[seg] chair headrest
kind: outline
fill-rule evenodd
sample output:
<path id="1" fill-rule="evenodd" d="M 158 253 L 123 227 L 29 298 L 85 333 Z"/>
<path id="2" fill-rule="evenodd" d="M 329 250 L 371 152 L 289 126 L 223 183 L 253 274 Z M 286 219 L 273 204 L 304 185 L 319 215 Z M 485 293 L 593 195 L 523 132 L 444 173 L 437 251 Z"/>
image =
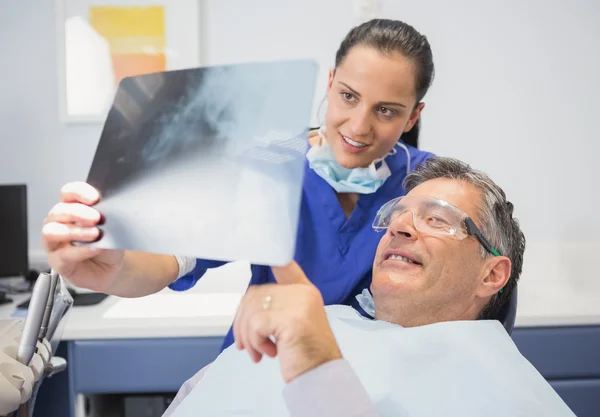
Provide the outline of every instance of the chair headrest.
<path id="1" fill-rule="evenodd" d="M 509 301 L 504 307 L 500 315 L 499 319 L 508 333 L 510 336 L 513 330 L 516 318 L 517 311 L 518 293 L 518 286 L 515 286 L 512 293 Z"/>

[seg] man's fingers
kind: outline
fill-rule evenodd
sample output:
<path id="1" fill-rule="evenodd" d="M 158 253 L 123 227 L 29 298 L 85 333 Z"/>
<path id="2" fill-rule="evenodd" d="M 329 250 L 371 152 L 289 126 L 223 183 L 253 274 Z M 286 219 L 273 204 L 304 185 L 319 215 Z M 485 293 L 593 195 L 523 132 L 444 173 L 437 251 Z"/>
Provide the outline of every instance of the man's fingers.
<path id="1" fill-rule="evenodd" d="M 272 358 L 277 356 L 277 346 L 272 340 L 268 339 L 260 346 L 259 345 L 259 350 L 264 354 Z"/>
<path id="2" fill-rule="evenodd" d="M 259 363 L 261 360 L 263 355 L 258 351 L 254 349 L 246 347 L 246 351 L 247 351 L 251 359 L 254 363 Z"/>
<path id="3" fill-rule="evenodd" d="M 62 202 L 55 205 L 50 211 L 44 222 L 44 224 L 55 222 L 62 223 L 77 223 L 84 226 L 95 226 L 101 219 L 101 214 L 95 209 L 82 203 L 62 203 Z"/>
<path id="4" fill-rule="evenodd" d="M 295 261 L 290 262 L 292 263 L 282 267 L 271 267 L 272 270 L 277 283 L 282 284 L 310 284 L 310 282 L 301 268 Z"/>
<path id="5" fill-rule="evenodd" d="M 248 313 L 243 318 L 240 324 L 241 328 L 240 333 L 241 344 L 243 345 L 243 349 L 247 351 L 251 358 L 255 362 L 259 362 L 262 356 L 255 348 L 251 341 L 252 340 L 251 319 L 252 313 Z"/>
<path id="6" fill-rule="evenodd" d="M 274 314 L 274 306 L 271 302 L 278 298 L 276 294 L 282 288 L 276 284 L 266 284 L 262 285 L 250 286 L 241 301 L 235 316 L 233 327 L 233 333 L 236 347 L 240 350 L 245 349 L 248 353 L 254 362 L 259 362 L 264 354 L 271 356 L 276 355 L 276 347 L 269 339 L 267 334 L 265 337 L 263 329 L 257 333 L 258 328 L 253 327 L 260 323 L 255 323 L 256 318 L 261 321 L 261 329 L 265 324 L 260 317 L 265 314 Z"/>
<path id="7" fill-rule="evenodd" d="M 269 338 L 275 333 L 275 320 L 274 316 L 279 313 L 267 310 L 256 311 L 249 319 L 248 326 L 248 335 L 247 339 L 249 344 L 255 352 L 258 352 L 261 356 L 265 354 L 271 357 L 276 356 L 277 350 L 276 344 Z"/>
<path id="8" fill-rule="evenodd" d="M 97 203 L 100 198 L 99 192 L 93 187 L 91 185 L 84 182 L 73 182 L 65 184 L 61 189 L 60 196 L 60 202 L 79 202 L 89 205 Z"/>
<path id="9" fill-rule="evenodd" d="M 236 312 L 233 324 L 233 333 L 234 341 L 235 345 L 238 350 L 244 350 L 244 345 L 241 338 L 241 326 L 240 324 L 242 320 L 245 303 L 244 304 L 245 296 L 240 303 Z"/>

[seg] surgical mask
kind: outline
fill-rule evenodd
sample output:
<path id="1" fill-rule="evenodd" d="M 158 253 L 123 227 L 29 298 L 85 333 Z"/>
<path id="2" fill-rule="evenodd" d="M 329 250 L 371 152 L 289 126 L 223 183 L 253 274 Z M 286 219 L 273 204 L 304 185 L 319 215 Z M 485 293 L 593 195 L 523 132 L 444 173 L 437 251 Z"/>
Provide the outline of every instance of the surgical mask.
<path id="1" fill-rule="evenodd" d="M 375 318 L 375 306 L 373 297 L 369 290 L 365 288 L 362 293 L 355 296 L 355 297 L 358 302 L 360 306 L 370 317 Z"/>
<path id="2" fill-rule="evenodd" d="M 337 193 L 347 193 L 370 194 L 377 191 L 391 174 L 391 172 L 383 157 L 375 160 L 366 168 L 358 168 L 350 169 L 342 167 L 337 161 L 332 149 L 324 138 L 324 125 L 318 131 L 320 138 L 320 143 L 314 146 L 308 151 L 306 156 L 309 162 L 309 166 L 334 189 Z M 410 154 L 406 146 L 402 143 L 398 141 L 397 145 L 403 148 L 407 155 L 407 173 L 410 173 Z M 393 155 L 397 152 L 395 147 L 386 156 Z"/>

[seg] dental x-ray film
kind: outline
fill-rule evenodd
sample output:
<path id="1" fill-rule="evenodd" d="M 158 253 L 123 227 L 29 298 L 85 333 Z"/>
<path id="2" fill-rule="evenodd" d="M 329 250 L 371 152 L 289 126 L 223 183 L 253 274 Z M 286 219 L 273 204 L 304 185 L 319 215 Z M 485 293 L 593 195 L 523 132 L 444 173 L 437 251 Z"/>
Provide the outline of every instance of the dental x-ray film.
<path id="1" fill-rule="evenodd" d="M 102 213 L 101 238 L 90 246 L 113 249 L 123 249 L 227 261 L 243 260 L 266 265 L 283 265 L 292 260 L 295 248 L 306 153 L 308 147 L 307 132 L 311 114 L 317 71 L 316 62 L 305 60 L 296 60 L 206 67 L 147 74 L 125 78 L 119 85 L 105 123 L 87 180 L 100 191 L 102 197 L 96 208 Z"/>

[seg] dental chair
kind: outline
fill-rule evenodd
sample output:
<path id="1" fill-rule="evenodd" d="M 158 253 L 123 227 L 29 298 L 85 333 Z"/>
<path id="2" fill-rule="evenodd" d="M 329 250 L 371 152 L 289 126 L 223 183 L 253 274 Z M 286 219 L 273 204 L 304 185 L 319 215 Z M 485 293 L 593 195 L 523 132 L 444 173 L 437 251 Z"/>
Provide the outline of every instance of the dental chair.
<path id="1" fill-rule="evenodd" d="M 0 416 L 15 417 L 32 417 L 37 393 L 44 379 L 52 376 L 66 369 L 66 361 L 62 358 L 53 356 L 58 345 L 67 314 L 73 303 L 73 299 L 66 288 L 61 277 L 52 270 L 49 274 L 45 273 L 40 274 L 34 286 L 27 314 L 25 319 L 12 319 L 0 320 Z"/>
<path id="2" fill-rule="evenodd" d="M 513 330 L 516 318 L 517 311 L 518 293 L 518 285 L 514 287 L 514 288 L 509 301 L 504 307 L 500 314 L 499 319 L 510 336 Z"/>

